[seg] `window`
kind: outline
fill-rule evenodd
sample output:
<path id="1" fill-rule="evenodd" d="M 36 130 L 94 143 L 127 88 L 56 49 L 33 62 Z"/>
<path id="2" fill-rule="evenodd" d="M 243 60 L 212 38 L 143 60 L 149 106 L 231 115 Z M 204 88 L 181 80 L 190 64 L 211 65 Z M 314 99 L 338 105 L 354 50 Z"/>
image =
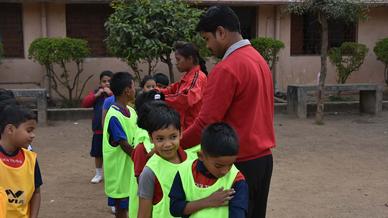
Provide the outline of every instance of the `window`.
<path id="1" fill-rule="evenodd" d="M 255 7 L 231 7 L 235 12 L 239 18 L 240 22 L 240 26 L 242 35 L 244 39 L 251 39 L 256 37 L 256 12 L 257 8 Z"/>
<path id="2" fill-rule="evenodd" d="M 293 14 L 291 17 L 291 55 L 311 55 L 320 54 L 321 44 L 321 33 L 320 24 L 317 18 L 311 15 L 307 15 L 301 16 Z M 343 22 L 337 21 L 328 21 L 329 37 L 329 48 L 336 47 L 340 46 L 343 42 L 356 42 L 356 24 L 347 24 Z"/>
<path id="3" fill-rule="evenodd" d="M 67 36 L 73 38 L 79 38 L 84 39 L 88 41 L 88 45 L 91 51 L 91 56 L 96 57 L 101 57 L 108 56 L 106 46 L 104 41 L 107 36 L 104 25 L 110 15 L 113 11 L 108 4 L 67 4 L 66 7 L 66 26 Z"/>
<path id="4" fill-rule="evenodd" d="M 22 19 L 22 5 L 14 3 L 0 3 L 0 41 L 2 42 L 4 49 L 4 53 L 5 57 L 16 58 L 14 57 L 20 58 L 24 58 L 23 32 Z"/>

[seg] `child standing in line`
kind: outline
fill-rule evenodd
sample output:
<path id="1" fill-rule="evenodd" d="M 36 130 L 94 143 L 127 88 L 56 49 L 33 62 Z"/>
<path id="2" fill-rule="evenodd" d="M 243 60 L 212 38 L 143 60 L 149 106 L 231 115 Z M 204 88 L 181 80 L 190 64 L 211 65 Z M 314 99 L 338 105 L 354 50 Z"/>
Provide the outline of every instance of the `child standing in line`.
<path id="1" fill-rule="evenodd" d="M 147 92 L 156 88 L 156 83 L 155 79 L 151 76 L 149 75 L 145 75 L 140 84 L 140 89 L 141 87 L 143 92 Z"/>
<path id="2" fill-rule="evenodd" d="M 179 143 L 181 136 L 181 129 L 179 115 L 175 110 L 164 104 L 160 104 L 159 106 L 154 107 L 147 113 L 143 113 L 139 115 L 138 125 L 149 133 L 151 141 L 154 145 L 155 154 L 147 161 L 147 163 L 139 177 L 139 189 L 138 193 L 139 197 L 139 205 L 138 216 L 139 218 L 152 217 L 156 218 L 161 217 L 165 218 L 172 217 L 169 211 L 169 200 L 168 195 L 173 179 L 172 175 L 176 174 L 178 166 L 179 166 L 186 161 L 187 157 L 186 153 L 180 148 Z"/>
<path id="3" fill-rule="evenodd" d="M 235 132 L 230 126 L 225 123 L 216 123 L 208 126 L 203 132 L 201 142 L 201 150 L 199 153 L 199 159 L 189 161 L 181 167 L 175 177 L 169 196 L 171 200 L 170 209 L 172 215 L 180 217 L 189 217 L 200 218 L 204 217 L 231 218 L 246 218 L 248 207 L 248 186 L 243 176 L 233 164 L 237 157 L 239 146 L 237 136 Z"/>
<path id="4" fill-rule="evenodd" d="M 103 71 L 100 75 L 100 81 L 99 86 L 96 90 L 92 91 L 83 99 L 82 106 L 86 108 L 93 107 L 93 112 L 92 129 L 93 133 L 91 150 L 90 155 L 95 158 L 95 164 L 96 172 L 95 176 L 91 179 L 91 183 L 95 184 L 100 183 L 103 179 L 103 172 L 102 167 L 103 163 L 102 152 L 102 108 L 104 101 L 107 97 L 112 95 L 112 91 L 110 89 L 110 81 L 113 74 L 111 71 Z"/>
<path id="5" fill-rule="evenodd" d="M 115 102 L 108 110 L 104 121 L 103 134 L 104 180 L 105 192 L 108 197 L 108 205 L 115 208 L 115 214 L 117 218 L 128 218 L 128 208 L 131 178 L 133 176 L 131 172 L 132 162 L 130 158 L 133 149 L 134 137 L 137 127 L 136 123 L 137 117 L 135 110 L 128 106 L 129 102 L 134 100 L 135 92 L 135 88 L 132 76 L 128 73 L 122 72 L 114 74 L 111 80 L 111 89 L 115 97 Z"/>
<path id="6" fill-rule="evenodd" d="M 166 88 L 169 84 L 170 82 L 168 76 L 164 75 L 166 74 L 160 73 L 155 73 L 153 77 L 156 83 L 156 87 L 159 89 Z"/>
<path id="7" fill-rule="evenodd" d="M 1 136 L 0 143 L 0 189 L 5 190 L 7 197 L 7 217 L 28 218 L 37 218 L 39 211 L 41 199 L 40 188 L 42 181 L 40 170 L 35 153 L 24 148 L 28 146 L 33 140 L 35 136 L 33 132 L 36 127 L 36 117 L 33 112 L 21 106 L 12 104 L 4 106 L 0 110 L 0 132 Z"/>
<path id="8" fill-rule="evenodd" d="M 1 187 L 0 188 L 0 218 L 7 218 L 7 204 L 8 200 L 5 190 Z"/>

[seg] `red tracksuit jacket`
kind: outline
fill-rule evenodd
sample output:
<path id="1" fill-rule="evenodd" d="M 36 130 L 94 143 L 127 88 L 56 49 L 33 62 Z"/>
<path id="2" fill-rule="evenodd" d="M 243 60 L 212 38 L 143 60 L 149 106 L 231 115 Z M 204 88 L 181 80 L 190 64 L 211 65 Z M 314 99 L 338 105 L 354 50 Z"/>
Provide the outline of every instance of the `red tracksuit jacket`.
<path id="1" fill-rule="evenodd" d="M 191 125 L 201 109 L 202 103 L 203 92 L 206 86 L 207 82 L 207 78 L 205 74 L 200 70 L 200 66 L 196 66 L 193 68 L 182 77 L 180 81 L 169 85 L 167 88 L 159 90 L 165 95 L 165 99 L 168 104 L 172 107 L 179 112 L 181 120 L 181 126 L 183 130 L 188 128 Z"/>

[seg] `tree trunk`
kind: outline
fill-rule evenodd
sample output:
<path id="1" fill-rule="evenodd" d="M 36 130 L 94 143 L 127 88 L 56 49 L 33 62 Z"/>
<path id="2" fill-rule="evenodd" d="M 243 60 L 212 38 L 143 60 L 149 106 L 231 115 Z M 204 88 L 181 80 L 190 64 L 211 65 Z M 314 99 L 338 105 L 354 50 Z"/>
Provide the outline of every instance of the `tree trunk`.
<path id="1" fill-rule="evenodd" d="M 319 18 L 321 25 L 322 31 L 321 52 L 321 67 L 319 79 L 319 82 L 317 90 L 317 104 L 316 119 L 316 123 L 319 124 L 323 124 L 324 102 L 325 86 L 325 82 L 327 71 L 327 61 L 328 39 L 328 26 L 327 19 L 324 15 L 320 14 Z"/>
<path id="2" fill-rule="evenodd" d="M 384 74 L 385 76 L 385 81 L 388 86 L 388 64 L 386 65 L 385 66 Z"/>
<path id="3" fill-rule="evenodd" d="M 171 83 L 174 83 L 175 82 L 174 77 L 173 66 L 172 61 L 170 57 L 170 55 L 169 53 L 166 57 L 166 64 L 168 65 L 170 80 Z"/>

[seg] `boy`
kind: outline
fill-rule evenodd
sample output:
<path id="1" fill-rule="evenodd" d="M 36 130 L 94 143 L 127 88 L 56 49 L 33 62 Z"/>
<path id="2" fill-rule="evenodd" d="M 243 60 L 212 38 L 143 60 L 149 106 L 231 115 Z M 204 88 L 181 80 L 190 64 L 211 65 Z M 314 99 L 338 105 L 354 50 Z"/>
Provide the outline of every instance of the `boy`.
<path id="1" fill-rule="evenodd" d="M 0 131 L 1 135 L 0 144 L 0 185 L 5 191 L 8 199 L 7 204 L 7 217 L 14 218 L 34 218 L 38 217 L 41 199 L 40 190 L 42 184 L 42 180 L 38 163 L 36 157 L 36 153 L 25 149 L 33 140 L 35 136 L 33 132 L 36 126 L 36 117 L 34 113 L 22 106 L 11 104 L 3 108 L 0 113 Z"/>
<path id="2" fill-rule="evenodd" d="M 246 218 L 248 207 L 248 186 L 243 176 L 233 164 L 237 157 L 239 146 L 237 136 L 234 130 L 228 125 L 224 123 L 215 123 L 208 126 L 203 132 L 201 142 L 201 149 L 198 159 L 190 161 L 181 167 L 175 177 L 169 196 L 171 200 L 170 209 L 172 216 L 189 217 Z"/>
<path id="3" fill-rule="evenodd" d="M 156 87 L 160 89 L 165 88 L 170 84 L 169 79 L 165 74 L 161 73 L 156 73 L 153 77 L 156 83 Z"/>
<path id="4" fill-rule="evenodd" d="M 103 163 L 102 152 L 102 108 L 104 101 L 107 97 L 112 95 L 110 88 L 110 81 L 113 74 L 111 71 L 103 71 L 100 75 L 100 82 L 99 86 L 96 90 L 92 91 L 83 99 L 82 106 L 86 108 L 93 107 L 93 114 L 92 127 L 93 133 L 92 144 L 91 148 L 90 155 L 95 158 L 95 164 L 96 172 L 95 176 L 91 179 L 91 183 L 95 184 L 100 183 L 103 179 L 103 174 L 102 167 Z"/>
<path id="5" fill-rule="evenodd" d="M 148 160 L 139 178 L 139 189 L 138 193 L 139 197 L 139 205 L 138 216 L 139 218 L 152 217 L 156 218 L 161 217 L 165 218 L 172 217 L 169 211 L 169 206 L 170 202 L 168 196 L 173 180 L 173 175 L 175 175 L 179 166 L 184 163 L 187 158 L 186 153 L 180 148 L 179 143 L 181 136 L 181 130 L 179 114 L 168 106 L 164 104 L 160 104 L 157 106 L 151 107 L 151 110 L 147 113 L 140 113 L 138 123 L 139 127 L 145 129 L 149 133 L 151 141 L 154 145 L 155 154 Z"/>
<path id="6" fill-rule="evenodd" d="M 132 76 L 128 73 L 122 72 L 118 73 L 114 74 L 111 80 L 111 89 L 115 97 L 115 102 L 107 112 L 104 123 L 103 132 L 104 182 L 105 188 L 105 192 L 108 197 L 108 206 L 115 206 L 116 217 L 124 218 L 128 217 L 127 212 L 128 212 L 129 190 L 132 175 L 131 171 L 132 163 L 130 158 L 133 148 L 133 139 L 137 128 L 136 123 L 137 116 L 135 110 L 126 105 L 135 97 L 135 88 Z"/>

